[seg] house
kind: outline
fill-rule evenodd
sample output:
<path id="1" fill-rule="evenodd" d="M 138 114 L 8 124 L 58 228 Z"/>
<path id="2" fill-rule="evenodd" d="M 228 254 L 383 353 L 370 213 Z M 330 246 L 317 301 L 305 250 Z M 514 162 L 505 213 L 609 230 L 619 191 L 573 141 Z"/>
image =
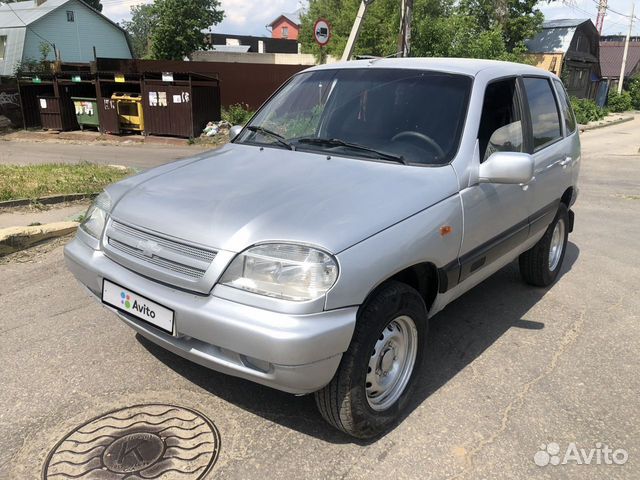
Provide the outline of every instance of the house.
<path id="1" fill-rule="evenodd" d="M 581 98 L 594 98 L 596 94 L 600 80 L 600 57 L 599 35 L 593 22 L 589 19 L 562 19 L 543 22 L 541 31 L 533 38 L 526 42 L 530 57 L 538 67 L 548 70 L 560 76 L 563 80 L 570 96 Z"/>
<path id="2" fill-rule="evenodd" d="M 272 38 L 279 38 L 284 39 L 297 40 L 299 36 L 300 24 L 301 24 L 300 17 L 302 10 L 300 9 L 291 13 L 283 13 L 266 26 L 271 29 L 272 34 Z"/>
<path id="3" fill-rule="evenodd" d="M 49 46 L 46 60 L 55 60 L 57 51 L 60 60 L 67 62 L 88 62 L 94 60 L 94 47 L 98 57 L 132 58 L 132 52 L 126 35 L 123 29 L 103 15 L 80 0 L 30 0 L 0 5 L 0 76 L 12 76 L 17 64 L 27 60 L 42 60 L 42 44 Z"/>
<path id="4" fill-rule="evenodd" d="M 600 43 L 600 66 L 603 79 L 609 83 L 610 89 L 615 89 L 619 81 L 625 44 L 624 37 L 602 37 Z M 640 75 L 640 37 L 635 36 L 630 39 L 625 67 L 625 80 Z"/>

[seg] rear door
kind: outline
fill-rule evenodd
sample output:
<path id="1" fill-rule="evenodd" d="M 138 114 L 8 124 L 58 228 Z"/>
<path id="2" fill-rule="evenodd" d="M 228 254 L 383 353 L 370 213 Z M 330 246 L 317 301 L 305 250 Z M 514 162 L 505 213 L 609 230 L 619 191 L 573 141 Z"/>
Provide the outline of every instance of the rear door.
<path id="1" fill-rule="evenodd" d="M 558 101 L 555 94 L 551 78 L 544 76 L 525 76 L 522 80 L 527 105 L 530 118 L 528 133 L 531 139 L 532 152 L 535 163 L 534 175 L 535 179 L 531 182 L 530 187 L 533 193 L 531 200 L 531 226 L 530 235 L 534 235 L 548 226 L 555 216 L 562 195 L 571 182 L 570 166 L 572 159 L 570 154 L 571 142 L 565 136 L 563 123 Z"/>

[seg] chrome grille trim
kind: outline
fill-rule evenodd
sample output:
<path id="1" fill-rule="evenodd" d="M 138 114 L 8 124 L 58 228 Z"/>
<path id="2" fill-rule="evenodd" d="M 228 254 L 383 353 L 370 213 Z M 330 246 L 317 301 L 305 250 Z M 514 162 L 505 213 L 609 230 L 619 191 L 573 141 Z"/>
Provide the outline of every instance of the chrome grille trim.
<path id="1" fill-rule="evenodd" d="M 114 239 L 109 238 L 108 241 L 109 245 L 115 249 L 143 261 L 174 272 L 193 278 L 198 279 L 203 277 L 206 271 L 184 265 L 165 259 L 156 256 L 150 257 L 145 256 L 140 250 L 136 249 Z"/>
<path id="2" fill-rule="evenodd" d="M 211 288 L 208 272 L 216 257 L 218 252 L 202 247 L 190 245 L 124 224 L 112 219 L 108 223 L 103 242 L 105 254 L 113 260 L 122 265 L 146 276 L 152 276 L 161 281 L 184 288 L 194 288 L 200 292 Z"/>
<path id="3" fill-rule="evenodd" d="M 209 262 L 212 262 L 218 252 L 190 246 L 155 235 L 139 230 L 116 221 L 112 221 L 111 225 L 113 229 L 118 230 L 130 236 L 143 240 L 151 240 L 168 249 L 188 257 Z"/>

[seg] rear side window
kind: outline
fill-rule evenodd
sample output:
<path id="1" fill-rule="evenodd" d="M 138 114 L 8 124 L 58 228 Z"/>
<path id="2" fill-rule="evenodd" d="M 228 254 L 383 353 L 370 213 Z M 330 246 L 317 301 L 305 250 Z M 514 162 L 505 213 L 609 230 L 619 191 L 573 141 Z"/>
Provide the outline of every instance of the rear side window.
<path id="1" fill-rule="evenodd" d="M 560 106 L 562 110 L 567 134 L 568 135 L 574 132 L 576 128 L 576 120 L 564 87 L 562 83 L 558 80 L 553 79 L 558 95 Z"/>
<path id="2" fill-rule="evenodd" d="M 524 78 L 523 80 L 530 110 L 532 123 L 534 152 L 552 143 L 561 137 L 560 116 L 552 89 L 549 80 L 542 78 Z"/>

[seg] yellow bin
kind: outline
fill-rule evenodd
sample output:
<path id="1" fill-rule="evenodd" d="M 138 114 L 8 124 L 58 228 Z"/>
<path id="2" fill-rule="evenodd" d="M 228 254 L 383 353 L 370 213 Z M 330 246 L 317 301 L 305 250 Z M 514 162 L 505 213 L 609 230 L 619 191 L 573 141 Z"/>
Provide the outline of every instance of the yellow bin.
<path id="1" fill-rule="evenodd" d="M 115 102 L 119 125 L 121 130 L 137 131 L 142 132 L 144 131 L 144 119 L 142 105 L 142 98 L 140 94 L 136 93 L 128 93 L 116 92 L 112 94 L 111 99 Z"/>

